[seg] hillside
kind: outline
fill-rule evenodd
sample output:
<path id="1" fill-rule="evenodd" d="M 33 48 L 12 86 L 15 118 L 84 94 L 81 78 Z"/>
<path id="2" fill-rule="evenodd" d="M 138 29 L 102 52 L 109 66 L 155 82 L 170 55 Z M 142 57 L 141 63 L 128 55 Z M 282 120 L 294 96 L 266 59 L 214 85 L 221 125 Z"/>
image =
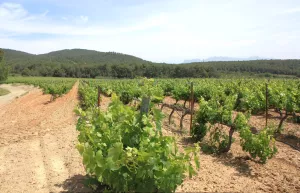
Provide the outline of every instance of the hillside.
<path id="1" fill-rule="evenodd" d="M 242 61 L 225 61 L 219 62 L 215 61 L 207 62 L 199 62 L 180 64 L 153 63 L 134 56 L 112 52 L 100 52 L 91 50 L 77 49 L 56 51 L 45 54 L 36 55 L 9 49 L 4 49 L 5 55 L 6 63 L 10 68 L 10 72 L 14 74 L 21 74 L 25 76 L 44 76 L 67 77 L 83 77 L 94 78 L 98 76 L 106 77 L 127 78 L 132 78 L 140 76 L 151 77 L 175 78 L 192 77 L 198 78 L 201 77 L 215 77 L 226 76 L 231 73 L 234 76 L 266 76 L 268 77 L 280 75 L 296 76 L 300 77 L 300 60 L 264 60 Z"/>
<path id="2" fill-rule="evenodd" d="M 90 50 L 79 49 L 65 50 L 56 51 L 45 54 L 35 55 L 24 52 L 8 49 L 4 49 L 6 57 L 6 61 L 10 66 L 25 65 L 30 65 L 34 63 L 47 64 L 51 63 L 60 64 L 78 64 L 81 66 L 89 66 L 100 63 L 106 62 L 111 64 L 128 63 L 136 63 L 147 62 L 136 57 L 119 53 L 111 52 L 101 52 Z"/>
<path id="3" fill-rule="evenodd" d="M 45 54 L 35 55 L 19 51 L 8 49 L 3 49 L 5 53 L 5 57 L 7 65 L 11 67 L 11 72 L 14 73 L 31 76 L 55 76 L 62 77 L 60 76 L 75 77 L 94 77 L 100 75 L 105 75 L 107 70 L 106 71 L 106 66 L 111 66 L 109 67 L 128 64 L 132 65 L 139 64 L 146 64 L 150 62 L 143 60 L 143 59 L 128 55 L 114 52 L 101 52 L 90 50 L 79 49 L 65 50 L 56 51 Z M 102 74 L 100 74 L 94 69 L 98 67 L 101 68 Z M 100 67 L 101 65 L 105 66 L 105 67 Z"/>

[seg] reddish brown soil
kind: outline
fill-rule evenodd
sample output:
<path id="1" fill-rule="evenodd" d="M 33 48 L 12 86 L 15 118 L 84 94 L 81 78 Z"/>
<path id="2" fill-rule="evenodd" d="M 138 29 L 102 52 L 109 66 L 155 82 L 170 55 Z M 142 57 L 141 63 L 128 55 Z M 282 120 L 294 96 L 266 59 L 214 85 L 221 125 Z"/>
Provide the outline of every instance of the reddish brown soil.
<path id="1" fill-rule="evenodd" d="M 101 99 L 100 108 L 102 111 L 106 111 L 111 101 L 111 98 L 109 97 L 107 97 L 103 95 L 101 95 Z"/>
<path id="2" fill-rule="evenodd" d="M 78 83 L 76 83 L 72 90 L 67 94 L 57 99 L 53 102 L 49 102 L 51 97 L 50 95 L 43 95 L 39 89 L 33 89 L 27 94 L 0 108 L 0 179 L 0 192 L 42 192 L 85 191 L 81 182 L 85 173 L 81 158 L 75 147 L 77 142 L 76 121 L 76 117 L 73 111 L 78 102 L 77 97 Z"/>
<path id="3" fill-rule="evenodd" d="M 25 94 L 35 88 L 32 86 L 27 85 L 11 84 L 1 84 L 0 87 L 1 88 L 5 89 L 10 91 L 10 93 L 6 95 L 2 96 L 0 96 L 0 109 L 4 106 L 8 104 L 16 98 L 17 98 Z"/>
<path id="4" fill-rule="evenodd" d="M 183 186 L 177 188 L 177 192 L 300 192 L 300 152 L 281 142 L 275 142 L 279 152 L 265 164 L 261 164 L 254 160 L 249 159 L 249 155 L 240 148 L 239 141 L 239 136 L 235 134 L 236 141 L 234 142 L 230 151 L 225 155 L 210 155 L 200 152 L 200 168 L 197 175 L 190 179 L 187 178 L 182 185 Z M 181 113 L 177 112 L 174 113 L 171 120 L 171 124 L 169 124 L 168 116 L 172 111 L 166 108 L 162 109 L 166 116 L 164 123 L 164 135 L 176 136 L 180 150 L 189 145 L 191 145 L 189 135 L 190 115 L 187 115 L 184 120 L 184 127 L 182 131 L 179 126 Z M 284 124 L 285 133 L 289 133 L 296 137 L 299 140 L 300 125 L 288 122 Z M 264 115 L 258 115 L 256 116 L 252 116 L 249 122 L 253 127 L 262 128 L 265 126 L 265 119 Z M 279 124 L 279 114 L 273 111 L 269 111 L 269 124 Z M 164 101 L 165 103 L 174 104 L 175 100 L 167 96 Z M 199 108 L 198 104 L 195 104 L 196 109 Z M 183 104 L 183 101 L 179 101 L 178 104 Z M 189 107 L 188 102 L 187 103 L 187 107 Z"/>

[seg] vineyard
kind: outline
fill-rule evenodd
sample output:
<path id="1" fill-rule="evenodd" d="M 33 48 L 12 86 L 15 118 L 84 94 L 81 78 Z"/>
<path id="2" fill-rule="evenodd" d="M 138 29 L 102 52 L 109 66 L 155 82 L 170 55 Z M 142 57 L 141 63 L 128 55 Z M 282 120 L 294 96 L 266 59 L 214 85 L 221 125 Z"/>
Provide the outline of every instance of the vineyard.
<path id="1" fill-rule="evenodd" d="M 186 115 L 193 116 L 190 123 L 190 129 L 191 142 L 187 152 L 195 155 L 196 166 L 199 166 L 199 157 L 198 145 L 200 145 L 203 152 L 219 155 L 229 152 L 236 135 L 239 140 L 241 148 L 248 153 L 252 160 L 263 164 L 273 157 L 278 151 L 274 140 L 286 132 L 283 125 L 287 121 L 299 124 L 300 100 L 300 80 L 294 80 L 229 80 L 207 79 L 160 79 L 156 80 L 136 79 L 134 80 L 83 80 L 80 84 L 79 93 L 81 100 L 81 108 L 77 111 L 80 117 L 77 128 L 80 132 L 78 149 L 83 157 L 88 174 L 95 177 L 100 182 L 107 185 L 115 191 L 138 191 L 145 190 L 171 192 L 176 190 L 177 186 L 183 182 L 185 170 L 177 165 L 177 170 L 172 169 L 173 161 L 182 166 L 189 165 L 188 169 L 190 178 L 197 171 L 192 167 L 191 160 L 173 157 L 177 152 L 177 146 L 172 139 L 169 143 L 162 144 L 162 120 L 166 115 L 162 113 L 163 108 L 168 108 L 172 110 L 169 115 L 169 125 L 174 111 L 181 113 L 178 131 L 189 130 L 182 125 Z M 266 114 L 265 124 L 258 128 L 249 124 L 250 116 Z M 96 107 L 101 104 L 101 94 L 105 97 L 112 97 L 112 102 L 105 113 Z M 277 125 L 268 120 L 269 112 L 277 113 L 280 121 Z M 299 125 L 296 131 L 292 134 L 296 140 L 291 146 L 299 150 Z M 174 103 L 165 103 L 165 97 L 173 99 Z M 113 180 L 120 179 L 122 175 L 125 177 L 121 184 Z M 153 152 L 163 152 L 164 157 Z M 177 176 L 176 179 L 170 179 L 170 175 Z M 184 153 L 182 157 L 190 157 Z M 148 158 L 144 158 L 146 151 Z"/>
<path id="2" fill-rule="evenodd" d="M 227 0 L 206 1 L 202 0 L 102 0 L 76 1 L 64 0 L 1 0 L 0 5 L 0 193 L 99 193 L 193 193 L 210 192 L 273 193 L 300 193 L 300 51 L 300 26 L 300 0 L 275 1 Z"/>
<path id="3" fill-rule="evenodd" d="M 50 77 L 52 78 L 38 77 L 27 77 L 29 78 L 21 77 L 8 77 L 10 78 L 4 82 L 10 84 L 11 83 L 12 84 L 21 83 L 29 85 L 33 85 L 37 87 L 41 88 L 44 94 L 49 94 L 53 96 L 52 100 L 69 92 L 72 87 L 76 81 L 76 79 L 70 78 L 56 78 Z"/>
<path id="4" fill-rule="evenodd" d="M 208 183 L 219 179 L 212 179 L 213 173 L 219 176 L 218 171 L 208 167 L 213 162 L 224 162 L 226 165 L 215 165 L 220 171 L 232 164 L 244 176 L 240 178 L 248 181 L 247 177 L 259 176 L 264 177 L 260 171 L 267 171 L 272 163 L 275 169 L 281 166 L 276 161 L 287 149 L 294 153 L 287 156 L 289 165 L 299 171 L 300 129 L 300 83 L 298 79 L 294 80 L 272 79 L 268 80 L 260 79 L 148 79 L 144 78 L 134 79 L 83 79 L 15 77 L 10 77 L 5 83 L 20 83 L 32 85 L 41 89 L 43 93 L 52 95 L 50 102 L 55 103 L 55 99 L 68 93 L 77 81 L 78 87 L 79 103 L 75 110 L 78 117 L 76 129 L 79 133 L 76 147 L 80 154 L 88 177 L 87 183 L 89 187 L 97 191 L 109 190 L 115 192 L 160 192 L 193 191 L 197 190 L 206 191 L 238 191 L 242 190 L 229 187 L 223 179 L 219 183 L 224 185 L 220 189 Z M 288 183 L 283 180 L 276 182 L 276 187 L 271 190 L 264 186 L 263 191 L 289 191 L 282 187 L 284 183 L 294 188 L 291 192 L 300 190 L 299 184 L 300 176 L 293 173 L 293 180 Z M 253 171 L 245 172 L 245 165 L 251 167 Z M 249 181 L 251 185 L 263 188 L 255 182 Z M 269 175 L 265 180 L 272 181 Z"/>

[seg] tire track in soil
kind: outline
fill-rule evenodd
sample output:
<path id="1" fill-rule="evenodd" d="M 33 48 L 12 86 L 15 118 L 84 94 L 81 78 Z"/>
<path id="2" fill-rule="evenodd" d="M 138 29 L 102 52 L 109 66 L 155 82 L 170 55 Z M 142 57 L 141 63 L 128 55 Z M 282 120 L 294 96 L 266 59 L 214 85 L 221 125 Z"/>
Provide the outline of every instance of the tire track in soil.
<path id="1" fill-rule="evenodd" d="M 77 142 L 76 117 L 73 111 L 78 102 L 77 96 L 78 86 L 78 81 L 67 94 L 57 99 L 53 102 L 49 103 L 51 95 L 45 95 L 38 89 L 34 89 L 25 95 L 0 108 L 1 112 L 5 112 L 0 118 L 0 193 L 13 192 L 60 192 L 64 191 L 77 192 L 88 192 L 89 190 L 84 188 L 82 183 L 85 173 L 81 158 L 75 147 Z"/>

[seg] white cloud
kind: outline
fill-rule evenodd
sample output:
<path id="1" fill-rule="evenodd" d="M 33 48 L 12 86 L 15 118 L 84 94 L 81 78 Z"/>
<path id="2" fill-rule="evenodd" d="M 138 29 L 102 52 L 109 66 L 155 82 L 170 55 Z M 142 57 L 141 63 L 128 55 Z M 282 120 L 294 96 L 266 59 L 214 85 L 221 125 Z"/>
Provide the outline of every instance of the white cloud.
<path id="1" fill-rule="evenodd" d="M 82 16 L 81 14 L 80 19 L 83 23 L 84 23 L 88 22 L 88 18 L 89 20 L 88 16 Z"/>
<path id="2" fill-rule="evenodd" d="M 291 14 L 300 12 L 300 7 L 296 8 L 293 8 L 287 9 L 281 12 L 283 14 Z"/>
<path id="3" fill-rule="evenodd" d="M 268 8 L 269 2 L 257 8 L 256 4 L 249 0 L 247 4 L 236 1 L 232 3 L 215 4 L 210 2 L 204 3 L 196 0 L 192 1 L 176 1 L 180 6 L 172 1 L 162 8 L 160 0 L 154 6 L 144 5 L 135 9 L 127 10 L 130 16 L 126 17 L 126 13 L 122 12 L 123 18 L 109 18 L 109 22 L 104 18 L 108 18 L 110 13 L 99 13 L 99 17 L 103 16 L 104 23 L 85 12 L 74 15 L 70 12 L 65 13 L 45 12 L 33 15 L 20 4 L 0 4 L 0 46 L 35 53 L 45 53 L 53 50 L 76 48 L 92 49 L 102 51 L 115 51 L 134 55 L 151 61 L 178 62 L 191 58 L 205 58 L 217 55 L 239 57 L 247 57 L 253 55 L 275 58 L 281 57 L 280 52 L 283 48 L 279 45 L 285 45 L 285 52 L 282 57 L 295 56 L 300 48 L 296 21 L 292 19 L 287 20 L 288 14 L 278 19 L 277 15 L 283 7 Z M 285 13 L 296 13 L 299 9 L 285 9 Z M 296 43 L 291 46 L 285 43 L 286 39 Z M 45 36 L 37 36 L 41 34 Z M 293 30 L 290 30 L 291 25 Z"/>
<path id="4" fill-rule="evenodd" d="M 0 18 L 3 18 L 9 20 L 20 19 L 24 19 L 28 14 L 28 13 L 20 4 L 10 3 L 4 3 L 0 5 Z"/>
<path id="5" fill-rule="evenodd" d="M 62 35 L 94 35 L 115 34 L 138 31 L 147 29 L 155 27 L 162 25 L 166 23 L 166 17 L 162 14 L 157 16 L 151 17 L 145 20 L 135 24 L 125 26 L 111 27 L 105 27 L 95 24 L 91 24 L 84 27 L 79 24 L 85 24 L 89 22 L 89 17 L 82 15 L 75 19 L 73 23 L 71 22 L 66 23 L 61 21 L 55 21 L 46 15 L 50 12 L 49 11 L 36 15 L 30 14 L 19 4 L 4 3 L 0 5 L 0 31 L 7 33 L 21 34 L 35 34 Z M 71 21 L 73 20 L 69 17 L 64 16 L 60 18 L 65 21 Z"/>
<path id="6" fill-rule="evenodd" d="M 189 10 L 174 13 L 168 12 L 155 13 L 146 18 L 136 18 L 139 20 L 126 25 L 120 26 L 105 27 L 89 22 L 89 17 L 82 15 L 78 17 L 81 23 L 78 22 L 72 23 L 75 19 L 70 16 L 63 16 L 60 21 L 56 21 L 50 20 L 48 14 L 43 18 L 27 13 L 26 17 L 35 18 L 30 20 L 25 20 L 22 18 L 13 19 L 0 25 L 0 32 L 2 28 L 6 32 L 22 35 L 23 34 L 35 34 L 64 35 L 64 39 L 53 36 L 50 38 L 30 40 L 17 40 L 12 37 L 2 38 L 0 41 L 2 46 L 25 51 L 32 53 L 43 53 L 60 49 L 73 48 L 80 48 L 93 49 L 101 51 L 115 51 L 134 55 L 148 60 L 157 61 L 175 61 L 179 62 L 189 58 L 195 58 L 203 56 L 211 56 L 215 52 L 219 52 L 225 50 L 231 50 L 236 51 L 244 47 L 255 45 L 256 40 L 249 37 L 241 37 L 239 38 L 231 37 L 224 39 L 217 34 L 219 27 L 223 28 L 222 35 L 226 34 L 226 27 L 232 27 L 225 23 L 217 25 L 215 22 L 219 21 L 218 17 L 211 18 L 213 22 L 207 21 L 202 12 L 198 15 L 198 10 L 193 7 L 192 12 L 193 18 L 190 18 Z M 79 25 L 85 22 L 85 27 Z M 143 30 L 145 30 L 141 33 L 135 33 Z M 85 36 L 84 39 L 77 36 Z M 192 25 L 194 30 L 189 29 Z"/>

